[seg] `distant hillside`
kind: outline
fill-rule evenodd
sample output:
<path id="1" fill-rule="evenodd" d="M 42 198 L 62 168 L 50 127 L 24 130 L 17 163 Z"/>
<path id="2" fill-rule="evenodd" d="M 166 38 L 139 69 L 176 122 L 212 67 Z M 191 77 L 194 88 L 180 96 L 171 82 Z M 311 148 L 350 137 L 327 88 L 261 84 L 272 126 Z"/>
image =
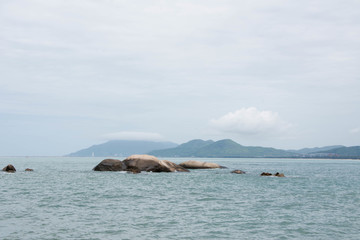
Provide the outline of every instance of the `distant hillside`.
<path id="1" fill-rule="evenodd" d="M 162 150 L 153 151 L 148 154 L 163 157 L 293 157 L 297 154 L 292 153 L 282 150 L 272 148 L 258 147 L 251 147 L 243 146 L 229 139 L 226 139 L 215 142 L 211 140 L 206 141 L 200 140 L 193 140 L 189 142 L 182 144 L 175 148 Z"/>
<path id="2" fill-rule="evenodd" d="M 183 157 L 194 156 L 195 153 L 201 148 L 211 144 L 215 142 L 211 140 L 206 141 L 198 139 L 197 139 L 189 141 L 190 142 L 184 143 L 174 148 L 165 149 L 161 150 L 157 150 L 149 152 L 150 155 L 165 157 Z"/>
<path id="3" fill-rule="evenodd" d="M 144 154 L 154 150 L 172 148 L 178 146 L 178 144 L 170 142 L 162 142 L 140 141 L 118 140 L 114 140 L 101 144 L 92 146 L 67 155 L 67 156 L 80 157 L 85 157 L 94 156 L 98 157 L 115 156 L 128 156 L 134 154 Z"/>
<path id="4" fill-rule="evenodd" d="M 323 155 L 325 154 L 332 157 L 350 157 L 359 158 L 360 156 L 360 146 L 354 146 L 350 147 L 342 147 L 325 151 L 320 151 L 313 154 L 318 154 Z"/>
<path id="5" fill-rule="evenodd" d="M 333 146 L 318 147 L 310 148 L 305 148 L 297 150 L 288 150 L 288 152 L 290 152 L 302 154 L 307 154 L 319 152 L 326 151 L 338 148 L 345 147 L 341 145 L 335 145 Z"/>
<path id="6" fill-rule="evenodd" d="M 101 157 L 125 157 L 134 154 L 148 154 L 160 157 L 207 157 L 211 158 L 216 157 L 220 158 L 235 157 L 243 157 L 254 158 L 261 157 L 265 158 L 278 157 L 285 158 L 283 157 L 294 158 L 298 157 L 307 158 L 360 158 L 360 146 L 349 147 L 337 146 L 330 146 L 318 148 L 308 148 L 297 150 L 291 150 L 287 151 L 278 149 L 265 147 L 245 146 L 239 144 L 230 139 L 226 139 L 214 142 L 213 140 L 209 140 L 205 141 L 200 139 L 195 139 L 180 145 L 170 142 L 135 141 L 117 140 L 111 141 L 101 144 L 92 146 L 67 155 L 67 156 L 82 157 L 88 157 L 92 156 Z"/>

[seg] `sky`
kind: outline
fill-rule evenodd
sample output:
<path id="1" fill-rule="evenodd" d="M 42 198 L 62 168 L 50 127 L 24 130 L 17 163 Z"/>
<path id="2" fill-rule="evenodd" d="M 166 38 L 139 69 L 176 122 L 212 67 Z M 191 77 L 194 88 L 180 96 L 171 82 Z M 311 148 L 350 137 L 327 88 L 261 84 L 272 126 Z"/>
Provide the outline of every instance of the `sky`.
<path id="1" fill-rule="evenodd" d="M 116 139 L 167 141 L 181 143 L 194 139 L 217 140 L 230 138 L 245 146 L 261 146 L 290 149 L 341 144 L 347 146 L 360 145 L 360 14 L 360 0 L 257 0 L 249 1 L 227 0 L 145 0 L 122 1 L 118 0 L 1 0 L 0 8 L 0 156 L 60 156 L 93 145 Z"/>

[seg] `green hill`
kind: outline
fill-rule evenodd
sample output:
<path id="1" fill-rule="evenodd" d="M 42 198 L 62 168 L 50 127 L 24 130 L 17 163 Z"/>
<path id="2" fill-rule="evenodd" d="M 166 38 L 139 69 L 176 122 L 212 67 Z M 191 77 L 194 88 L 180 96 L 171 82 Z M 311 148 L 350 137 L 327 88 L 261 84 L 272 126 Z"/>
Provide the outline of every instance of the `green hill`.
<path id="1" fill-rule="evenodd" d="M 327 154 L 328 156 L 337 157 L 350 157 L 359 158 L 360 156 L 360 146 L 354 146 L 350 147 L 342 147 L 333 149 L 326 151 L 322 151 L 314 153 L 316 154 Z"/>
<path id="2" fill-rule="evenodd" d="M 292 153 L 282 150 L 272 148 L 258 147 L 251 147 L 243 146 L 229 139 L 224 139 L 216 142 L 212 141 L 195 140 L 182 144 L 175 148 L 169 149 L 159 150 L 150 152 L 149 154 L 162 157 L 226 157 L 293 157 L 297 154 Z"/>
<path id="3" fill-rule="evenodd" d="M 302 154 L 308 154 L 313 153 L 326 151 L 338 148 L 345 147 L 341 145 L 334 145 L 332 146 L 319 147 L 309 148 L 305 148 L 297 150 L 288 150 L 288 152 L 292 152 Z"/>
<path id="4" fill-rule="evenodd" d="M 184 143 L 174 148 L 165 149 L 161 150 L 157 150 L 149 152 L 150 155 L 158 156 L 163 157 L 185 157 L 194 156 L 195 153 L 201 148 L 211 144 L 215 142 L 211 140 L 206 141 L 198 139 L 197 139 L 189 141 L 190 142 Z"/>
<path id="5" fill-rule="evenodd" d="M 312 148 L 296 150 L 291 150 L 287 151 L 273 148 L 253 146 L 244 146 L 237 143 L 230 139 L 226 139 L 214 142 L 215 141 L 209 140 L 205 141 L 200 139 L 195 139 L 180 145 L 170 142 L 133 141 L 123 140 L 116 140 L 97 145 L 72 153 L 66 156 L 83 157 L 95 156 L 98 157 L 109 157 L 113 156 L 122 157 L 128 156 L 134 154 L 148 154 L 160 157 L 191 157 L 228 158 L 232 157 L 237 158 L 245 157 L 250 158 L 267 158 L 278 157 L 283 158 L 287 157 L 292 158 L 300 157 L 305 158 L 360 158 L 360 146 L 348 147 L 338 146 L 340 147 L 332 146 L 317 148 Z"/>

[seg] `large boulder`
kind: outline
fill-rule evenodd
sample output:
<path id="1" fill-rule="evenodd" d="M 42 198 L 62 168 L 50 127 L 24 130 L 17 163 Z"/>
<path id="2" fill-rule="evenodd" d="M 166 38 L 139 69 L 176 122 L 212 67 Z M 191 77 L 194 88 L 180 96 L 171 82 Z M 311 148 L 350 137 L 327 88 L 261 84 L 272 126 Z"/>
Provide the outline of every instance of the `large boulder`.
<path id="1" fill-rule="evenodd" d="M 16 170 L 14 166 L 10 164 L 8 165 L 1 170 L 3 171 L 12 173 L 16 172 Z"/>
<path id="2" fill-rule="evenodd" d="M 124 171 L 126 170 L 126 166 L 122 161 L 114 159 L 106 159 L 102 161 L 99 164 L 92 169 L 95 171 Z"/>
<path id="3" fill-rule="evenodd" d="M 192 160 L 190 160 L 179 164 L 180 166 L 185 168 L 188 169 L 206 169 L 219 168 L 223 168 L 225 167 L 218 165 L 220 164 L 205 162 L 198 161 Z"/>
<path id="4" fill-rule="evenodd" d="M 183 172 L 188 172 L 188 170 L 172 162 L 165 160 L 160 160 L 154 156 L 148 155 L 131 155 L 123 161 L 127 168 L 136 168 L 140 170 L 140 171 L 155 172 L 176 172 L 174 171 Z"/>

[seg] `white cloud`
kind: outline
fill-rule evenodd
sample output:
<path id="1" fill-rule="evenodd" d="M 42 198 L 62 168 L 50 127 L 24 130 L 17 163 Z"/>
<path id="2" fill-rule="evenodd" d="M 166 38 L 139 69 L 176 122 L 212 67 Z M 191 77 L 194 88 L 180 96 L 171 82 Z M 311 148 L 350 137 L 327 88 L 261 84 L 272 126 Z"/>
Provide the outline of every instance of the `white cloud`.
<path id="1" fill-rule="evenodd" d="M 234 112 L 230 112 L 223 116 L 217 119 L 213 119 L 210 121 L 210 125 L 220 131 L 230 133 L 251 135 L 264 134 L 269 134 L 280 133 L 285 131 L 291 127 L 291 124 L 287 123 L 286 121 L 282 120 L 277 112 L 267 111 L 261 111 L 252 106 L 248 108 L 243 108 Z"/>
<path id="2" fill-rule="evenodd" d="M 356 127 L 358 128 L 351 129 L 350 132 L 350 133 L 355 134 L 360 133 L 360 127 Z"/>
<path id="3" fill-rule="evenodd" d="M 160 141 L 164 139 L 165 138 L 161 135 L 157 133 L 147 132 L 139 132 L 121 131 L 123 132 L 119 132 L 111 133 L 103 135 L 103 138 L 107 140 L 135 140 L 154 141 Z"/>

